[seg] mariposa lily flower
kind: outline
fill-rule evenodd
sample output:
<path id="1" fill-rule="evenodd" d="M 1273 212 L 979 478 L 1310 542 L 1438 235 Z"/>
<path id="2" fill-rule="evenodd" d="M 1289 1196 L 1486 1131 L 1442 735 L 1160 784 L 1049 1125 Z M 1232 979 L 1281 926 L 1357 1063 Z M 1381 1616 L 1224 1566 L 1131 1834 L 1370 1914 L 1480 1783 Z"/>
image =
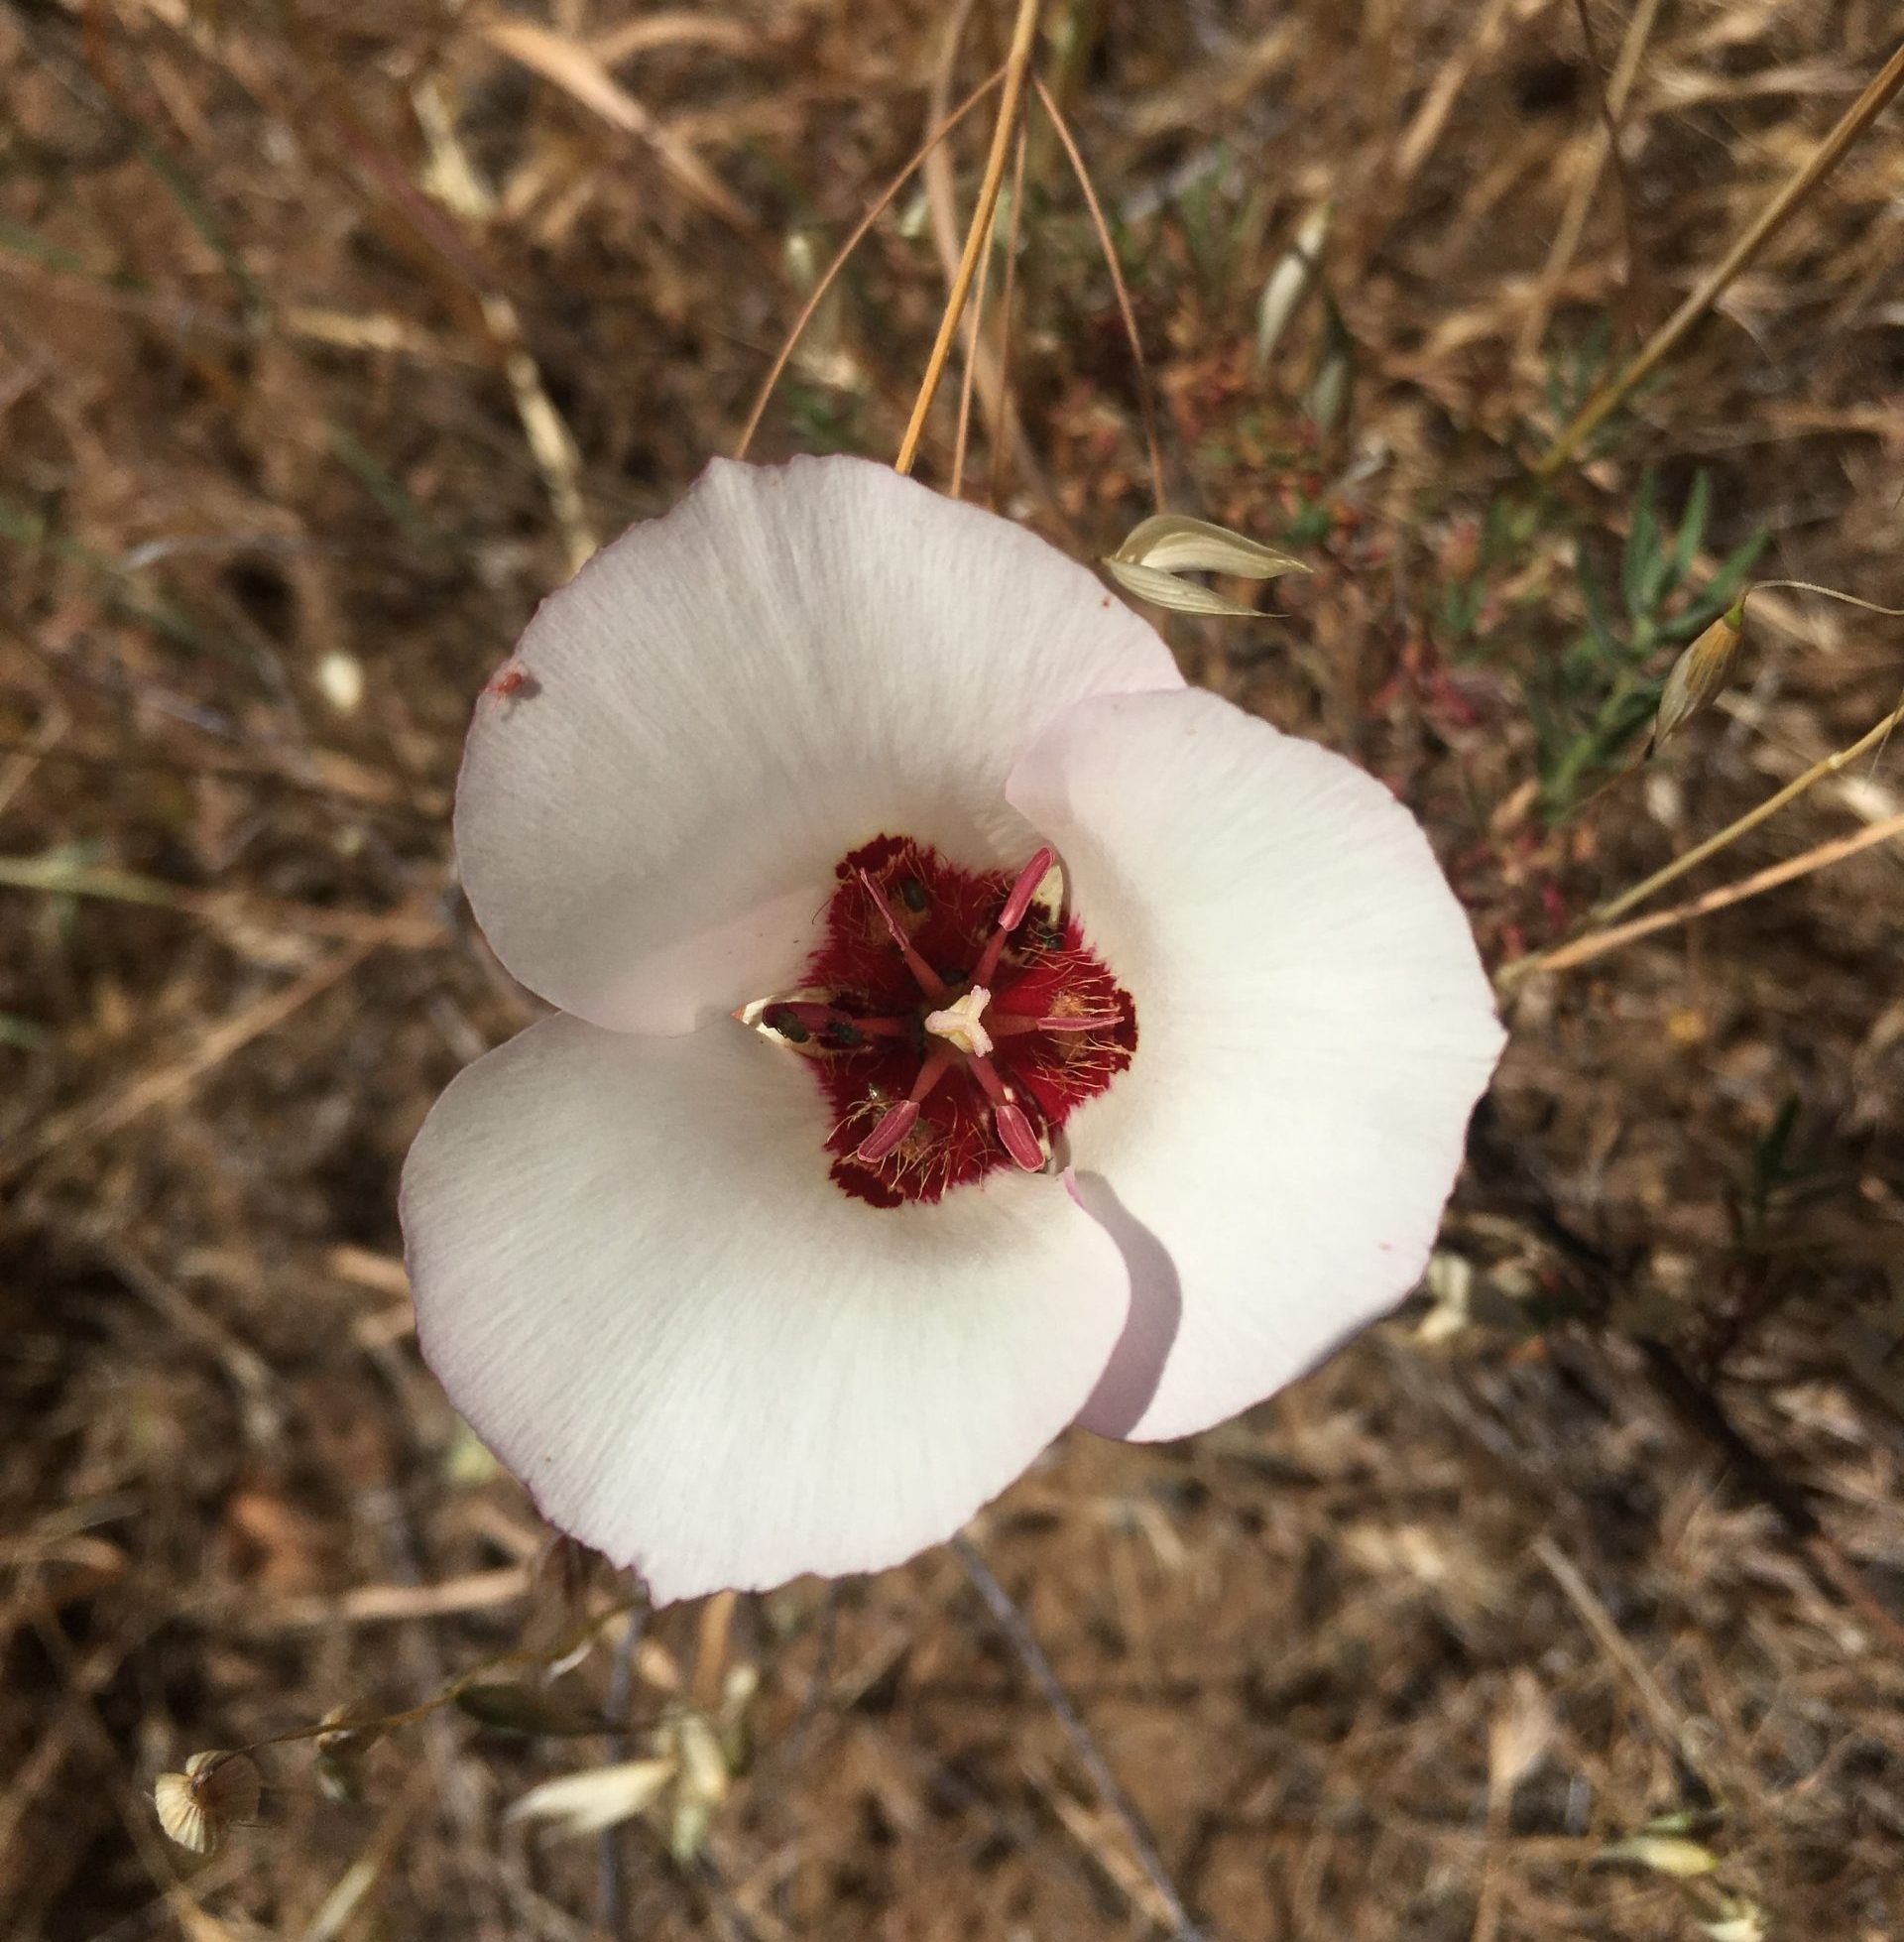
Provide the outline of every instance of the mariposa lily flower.
<path id="1" fill-rule="evenodd" d="M 656 1600 L 891 1565 L 951 1534 L 1073 1421 L 1115 1437 L 1177 1438 L 1274 1393 L 1410 1288 L 1424 1265 L 1501 1035 L 1468 924 L 1412 815 L 1354 765 L 1184 684 L 1163 642 L 1082 568 L 1021 529 L 861 460 L 826 457 L 766 469 L 716 463 L 673 512 L 623 535 L 545 603 L 477 704 L 456 798 L 456 849 L 472 910 L 506 967 L 559 1010 L 462 1072 L 430 1113 L 407 1163 L 402 1204 L 422 1350 L 456 1405 L 559 1527 L 644 1574 Z"/>

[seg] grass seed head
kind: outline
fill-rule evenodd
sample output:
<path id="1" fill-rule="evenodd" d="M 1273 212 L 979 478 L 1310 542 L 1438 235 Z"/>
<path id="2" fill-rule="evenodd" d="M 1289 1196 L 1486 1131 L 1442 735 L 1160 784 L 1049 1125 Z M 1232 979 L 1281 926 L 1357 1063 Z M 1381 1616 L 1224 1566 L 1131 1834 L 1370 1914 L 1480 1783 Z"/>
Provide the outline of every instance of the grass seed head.
<path id="1" fill-rule="evenodd" d="M 1648 746 L 1650 754 L 1711 705 L 1731 678 L 1742 639 L 1743 617 L 1742 604 L 1737 604 L 1712 622 L 1680 655 L 1665 682 Z"/>
<path id="2" fill-rule="evenodd" d="M 182 1771 L 161 1774 L 154 1786 L 154 1799 L 162 1827 L 172 1840 L 197 1854 L 212 1853 L 231 1826 L 254 1819 L 260 1802 L 261 1782 L 256 1764 L 243 1754 L 205 1750 L 190 1757 Z"/>

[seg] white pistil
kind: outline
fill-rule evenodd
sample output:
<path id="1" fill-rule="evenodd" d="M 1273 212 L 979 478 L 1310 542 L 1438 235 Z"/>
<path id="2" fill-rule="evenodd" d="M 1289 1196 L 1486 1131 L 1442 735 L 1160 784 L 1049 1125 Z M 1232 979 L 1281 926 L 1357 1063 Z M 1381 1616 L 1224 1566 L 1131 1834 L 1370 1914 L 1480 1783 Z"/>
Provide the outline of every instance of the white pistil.
<path id="1" fill-rule="evenodd" d="M 971 1057 L 985 1058 L 993 1051 L 993 1039 L 981 1022 L 992 993 L 984 986 L 974 985 L 950 1007 L 927 1014 L 923 1022 L 925 1031 L 944 1039 L 959 1051 Z"/>

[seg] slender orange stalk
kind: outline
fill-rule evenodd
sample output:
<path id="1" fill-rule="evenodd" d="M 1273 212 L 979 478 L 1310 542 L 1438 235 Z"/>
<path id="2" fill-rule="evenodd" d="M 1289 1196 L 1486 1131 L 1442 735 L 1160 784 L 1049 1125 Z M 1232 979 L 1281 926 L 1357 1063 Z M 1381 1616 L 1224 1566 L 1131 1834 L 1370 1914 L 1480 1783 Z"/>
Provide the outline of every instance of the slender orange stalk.
<path id="1" fill-rule="evenodd" d="M 974 393 L 979 368 L 984 352 L 983 334 L 986 303 L 993 253 L 992 240 L 989 236 L 982 250 L 966 334 L 964 367 L 962 373 L 956 433 L 949 493 L 953 499 L 961 498 L 968 448 Z M 1021 122 L 1018 134 L 1018 147 L 1021 155 L 1024 136 Z"/>
<path id="2" fill-rule="evenodd" d="M 930 131 L 925 140 L 870 206 L 832 259 L 791 328 L 760 388 L 734 451 L 735 459 L 744 459 L 774 392 L 803 334 L 850 256 L 938 144 L 963 122 L 964 118 L 1007 79 L 1007 69 L 1001 66 Z"/>
<path id="3" fill-rule="evenodd" d="M 902 475 L 911 471 L 923 432 L 977 270 L 981 253 L 990 237 L 1011 141 L 1017 119 L 1034 43 L 1039 0 L 1020 0 L 1004 75 L 1004 90 L 984 176 L 964 249 L 907 427 L 893 464 Z"/>

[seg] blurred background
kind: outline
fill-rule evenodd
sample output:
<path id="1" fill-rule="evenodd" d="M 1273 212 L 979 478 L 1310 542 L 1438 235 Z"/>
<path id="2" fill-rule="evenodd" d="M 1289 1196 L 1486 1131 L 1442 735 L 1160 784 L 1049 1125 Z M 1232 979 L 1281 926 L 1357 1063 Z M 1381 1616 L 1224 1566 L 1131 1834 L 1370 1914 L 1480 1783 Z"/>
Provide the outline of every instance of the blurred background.
<path id="1" fill-rule="evenodd" d="M 951 1552 L 873 1579 L 607 1621 L 586 1662 L 315 1763 L 304 1746 L 267 1752 L 260 1819 L 203 1860 L 162 1838 L 149 1792 L 161 1770 L 356 1706 L 413 1706 L 491 1655 L 553 1641 L 630 1591 L 557 1549 L 416 1358 L 394 1202 L 405 1148 L 448 1077 L 533 1015 L 471 928 L 450 877 L 447 808 L 470 703 L 544 590 L 734 443 L 771 359 L 829 257 L 937 117 L 1003 60 L 1010 8 L 842 0 L 369 5 L 360 0 L 13 0 L 0 30 L 0 1930 L 20 1937 L 1064 1938 L 1188 1933 L 1046 1695 Z M 1904 1935 L 1904 848 L 1890 840 L 1762 896 L 1514 988 L 1511 1043 L 1425 1290 L 1313 1377 L 1239 1422 L 1169 1448 L 1066 1439 L 971 1532 L 1154 1835 L 1162 1872 L 1210 1938 L 1856 1938 Z M 1548 482 L 1530 468 L 1583 397 L 1662 321 L 1898 48 L 1895 0 L 1047 0 L 1037 60 L 1089 162 L 1146 345 L 1170 503 L 1302 552 L 1318 570 L 1273 584 L 1274 621 L 1164 620 L 1189 675 L 1367 764 L 1422 815 L 1494 966 L 1552 944 L 1588 911 L 1866 731 L 1899 702 L 1904 626 L 1787 592 L 1759 600 L 1719 705 L 1633 770 L 1666 668 L 1751 570 L 1904 605 L 1904 157 L 1895 110 L 1864 136 L 1696 332 Z M 1036 117 L 997 235 L 966 488 L 1089 559 L 1150 511 L 1138 387 L 1106 266 L 1062 147 Z M 982 109 L 855 253 L 770 405 L 754 449 L 893 451 L 936 324 L 989 133 Z M 1848 765 L 1667 895 L 1668 903 L 1888 821 L 1904 802 L 1898 748 Z M 599 1842 L 503 1815 L 532 1785 L 622 1754 L 671 1762 L 654 1802 Z M 955 438 L 956 363 L 919 465 L 944 484 Z"/>

